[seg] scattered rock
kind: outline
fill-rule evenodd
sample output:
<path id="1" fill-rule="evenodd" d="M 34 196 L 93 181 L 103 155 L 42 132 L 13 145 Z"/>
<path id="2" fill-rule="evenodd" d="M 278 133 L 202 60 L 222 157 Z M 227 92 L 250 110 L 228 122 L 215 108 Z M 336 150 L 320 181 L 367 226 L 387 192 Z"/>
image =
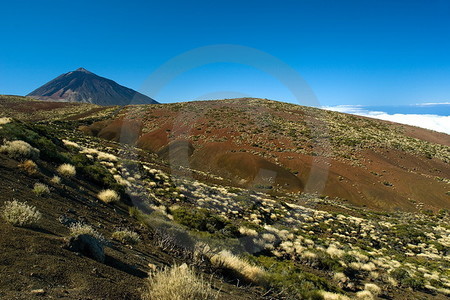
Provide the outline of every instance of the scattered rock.
<path id="1" fill-rule="evenodd" d="M 85 234 L 81 234 L 83 235 L 78 235 L 70 238 L 66 246 L 67 249 L 74 252 L 77 252 L 83 255 L 91 258 L 99 262 L 104 263 L 105 259 L 105 255 L 102 243 L 92 236 Z"/>
<path id="2" fill-rule="evenodd" d="M 59 220 L 60 223 L 68 227 L 77 222 L 78 221 L 74 219 L 69 217 L 68 216 L 64 214 L 64 215 L 59 216 L 58 220 Z"/>

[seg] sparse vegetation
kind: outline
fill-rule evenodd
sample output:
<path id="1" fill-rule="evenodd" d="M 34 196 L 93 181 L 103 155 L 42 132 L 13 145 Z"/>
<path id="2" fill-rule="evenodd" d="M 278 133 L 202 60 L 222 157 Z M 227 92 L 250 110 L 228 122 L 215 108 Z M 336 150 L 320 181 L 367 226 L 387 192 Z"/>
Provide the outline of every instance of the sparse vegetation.
<path id="1" fill-rule="evenodd" d="M 91 226 L 90 225 L 79 222 L 72 224 L 69 228 L 71 237 L 72 236 L 74 236 L 86 234 L 91 236 L 95 238 L 101 242 L 106 242 L 106 240 L 103 235 L 96 230 Z"/>
<path id="2" fill-rule="evenodd" d="M 275 299 L 354 299 L 397 298 L 397 292 L 413 299 L 416 293 L 450 295 L 450 238 L 449 215 L 447 210 L 436 211 L 423 199 L 416 197 L 404 201 L 411 211 L 373 211 L 368 207 L 360 207 L 319 194 L 285 193 L 274 184 L 263 181 L 252 184 L 253 190 L 228 186 L 229 181 L 206 171 L 185 169 L 195 175 L 188 178 L 171 176 L 166 163 L 154 155 L 127 145 L 121 145 L 112 141 L 106 144 L 91 136 L 83 136 L 73 130 L 70 122 L 54 122 L 55 133 L 50 133 L 42 124 L 30 125 L 12 120 L 0 127 L 0 138 L 7 140 L 20 140 L 41 153 L 37 161 L 42 172 L 38 173 L 36 163 L 21 157 L 19 176 L 34 175 L 24 186 L 30 187 L 37 179 L 52 186 L 52 197 L 37 200 L 31 193 L 30 200 L 46 205 L 61 194 L 70 206 L 58 210 L 60 222 L 69 227 L 71 236 L 88 235 L 107 243 L 96 228 L 120 243 L 112 243 L 113 254 L 157 251 L 159 259 L 169 258 L 188 263 L 197 269 L 185 267 L 195 278 L 187 282 L 195 282 L 205 276 L 216 276 L 216 281 L 224 277 L 227 283 L 243 283 Z M 449 159 L 448 148 L 404 136 L 387 125 L 328 112 L 318 112 L 331 126 L 329 136 L 309 128 L 307 124 L 276 116 L 266 116 L 271 126 L 254 129 L 254 136 L 246 131 L 254 114 L 228 126 L 240 134 L 226 137 L 213 135 L 227 129 L 222 118 L 238 113 L 239 109 L 231 105 L 207 113 L 216 118 L 202 125 L 192 124 L 198 129 L 192 145 L 202 147 L 202 143 L 230 141 L 239 145 L 249 142 L 253 148 L 240 150 L 266 159 L 279 166 L 284 165 L 274 151 L 286 154 L 286 160 L 295 162 L 295 154 L 326 156 L 342 161 L 348 160 L 352 166 L 364 169 L 373 179 L 374 187 L 390 193 L 401 189 L 401 181 L 391 174 L 389 168 L 368 170 L 358 155 L 359 150 L 370 149 L 377 155 L 391 149 L 433 158 L 426 164 Z M 177 299 L 180 289 L 171 274 L 180 274 L 179 266 L 152 273 L 146 299 Z M 129 266 L 106 253 L 109 266 L 122 268 L 133 274 L 140 272 L 135 259 Z M 436 176 L 426 175 L 440 188 L 438 196 L 445 197 L 449 181 L 439 169 Z M 306 139 L 330 139 L 333 151 L 329 153 L 307 143 Z M 41 218 L 40 213 L 33 207 L 16 201 L 15 220 L 20 210 Z M 256 100 L 249 105 L 254 109 L 285 109 L 277 104 Z M 136 200 L 129 211 L 136 221 L 147 226 L 137 227 L 130 218 L 122 214 L 128 199 Z M 139 120 L 142 109 L 146 114 L 154 108 L 130 107 L 130 113 Z M 45 184 L 36 184 L 33 190 L 38 196 L 50 192 Z M 56 175 L 50 180 L 54 166 L 61 164 L 71 166 L 69 172 L 58 170 Z M 91 192 L 101 190 L 97 197 L 101 202 L 109 203 L 121 200 L 119 205 L 98 205 Z M 309 108 L 292 109 L 289 115 L 311 112 Z M 76 176 L 76 181 L 66 181 L 59 187 L 61 177 Z M 335 176 L 343 184 L 352 183 L 347 176 Z M 83 211 L 96 209 L 106 210 L 89 214 L 83 215 Z M 74 195 L 76 183 L 80 182 L 81 193 Z M 426 176 L 413 169 L 407 170 L 418 176 Z M 292 173 L 300 167 L 292 166 L 288 170 Z M 211 287 L 203 280 L 203 290 Z M 174 135 L 174 130 L 166 129 L 165 133 Z M 401 200 L 393 199 L 401 209 Z M 149 131 L 158 129 L 143 126 Z M 377 142 L 383 147 L 374 149 Z M 26 220 L 19 224 L 33 224 Z M 2 208 L 2 217 L 8 222 Z M 15 198 L 17 189 L 10 194 Z M 291 140 L 282 139 L 287 135 Z"/>
<path id="3" fill-rule="evenodd" d="M 185 264 L 179 266 L 167 267 L 161 271 L 152 273 L 149 279 L 149 289 L 143 296 L 143 300 L 210 300 L 217 299 L 218 293 L 213 291 L 209 284 L 202 278 L 196 275 L 194 271 Z"/>
<path id="4" fill-rule="evenodd" d="M 3 144 L 5 145 L 0 146 L 0 153 L 5 153 L 10 157 L 17 160 L 33 159 L 37 159 L 39 156 L 40 151 L 32 146 L 26 142 L 21 140 L 18 140 L 14 141 L 8 141 Z"/>
<path id="5" fill-rule="evenodd" d="M 76 170 L 74 166 L 70 164 L 62 164 L 57 168 L 57 172 L 62 176 L 67 177 L 72 177 L 76 175 Z"/>
<path id="6" fill-rule="evenodd" d="M 1 215 L 6 222 L 15 226 L 24 227 L 33 227 L 39 224 L 39 222 L 41 219 L 42 215 L 35 207 L 19 201 L 14 200 L 12 201 L 7 201 L 3 207 L 2 206 Z"/>
<path id="7" fill-rule="evenodd" d="M 40 183 L 36 183 L 33 188 L 33 191 L 37 196 L 41 196 L 46 195 L 50 193 L 50 190 L 48 186 L 44 184 Z"/>
<path id="8" fill-rule="evenodd" d="M 141 239 L 140 238 L 139 234 L 137 234 L 137 233 L 127 229 L 121 229 L 123 230 L 118 230 L 114 232 L 113 231 L 112 237 L 113 239 L 125 244 L 133 245 L 139 243 Z"/>
<path id="9" fill-rule="evenodd" d="M 226 250 L 224 250 L 216 254 L 211 257 L 211 263 L 217 268 L 224 268 L 230 270 L 235 273 L 238 277 L 249 282 L 260 284 L 264 284 L 266 279 L 266 272 L 261 268 L 257 266 L 250 263 L 246 260 L 237 256 Z"/>
<path id="10" fill-rule="evenodd" d="M 19 164 L 18 167 L 24 171 L 29 175 L 33 175 L 37 173 L 38 172 L 38 168 L 36 163 L 34 161 L 30 160 L 25 160 L 25 161 Z"/>
<path id="11" fill-rule="evenodd" d="M 108 190 L 104 190 L 99 192 L 97 196 L 99 200 L 104 201 L 102 202 L 109 203 L 116 202 L 120 200 L 120 197 L 116 191 L 109 189 Z"/>
<path id="12" fill-rule="evenodd" d="M 55 184 L 60 184 L 61 182 L 61 178 L 58 176 L 54 175 L 51 179 L 51 182 Z"/>

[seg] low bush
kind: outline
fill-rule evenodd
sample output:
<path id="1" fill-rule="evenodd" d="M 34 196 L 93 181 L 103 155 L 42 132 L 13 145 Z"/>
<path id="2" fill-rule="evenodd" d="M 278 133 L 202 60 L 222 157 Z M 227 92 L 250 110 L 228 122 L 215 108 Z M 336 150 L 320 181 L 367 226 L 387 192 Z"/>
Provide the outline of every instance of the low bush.
<path id="1" fill-rule="evenodd" d="M 327 280 L 314 274 L 304 271 L 292 261 L 281 261 L 272 257 L 262 256 L 256 257 L 250 256 L 248 257 L 260 264 L 268 270 L 266 276 L 269 287 L 279 292 L 287 299 L 334 299 L 332 298 L 324 298 L 322 294 L 333 295 L 338 295 L 343 293 L 342 290 L 334 286 Z M 336 299 L 345 299 L 343 298 L 333 298 Z"/>
<path id="2" fill-rule="evenodd" d="M 29 175 L 33 175 L 37 173 L 38 169 L 38 168 L 35 162 L 31 160 L 25 160 L 24 162 L 19 164 L 18 167 L 24 171 Z"/>
<path id="3" fill-rule="evenodd" d="M 33 191 L 37 196 L 41 196 L 46 195 L 50 193 L 50 190 L 48 186 L 44 184 L 40 183 L 35 183 L 34 186 Z"/>
<path id="4" fill-rule="evenodd" d="M 86 234 L 92 236 L 101 242 L 106 242 L 106 240 L 101 233 L 97 232 L 92 226 L 79 222 L 72 224 L 69 228 L 71 237 L 72 236 L 76 236 Z"/>
<path id="5" fill-rule="evenodd" d="M 210 285 L 200 277 L 196 275 L 194 271 L 185 264 L 178 266 L 174 266 L 170 268 L 166 268 L 159 272 L 152 274 L 149 278 L 149 284 L 148 291 L 143 296 L 143 300 L 210 300 L 218 298 L 218 293 L 214 292 Z"/>
<path id="6" fill-rule="evenodd" d="M 404 268 L 397 268 L 390 273 L 391 277 L 397 281 L 398 282 L 404 287 L 410 287 L 416 290 L 423 289 L 424 285 L 425 285 L 424 280 L 423 278 L 415 276 L 413 276 Z"/>
<path id="7" fill-rule="evenodd" d="M 8 155 L 10 157 L 17 160 L 33 159 L 37 159 L 39 156 L 40 151 L 37 149 L 33 147 L 28 143 L 24 141 L 20 140 L 15 140 L 17 141 L 9 141 L 5 142 L 5 144 L 0 147 L 0 153 L 4 153 Z"/>
<path id="8" fill-rule="evenodd" d="M 24 227 L 32 227 L 38 225 L 39 222 L 42 216 L 40 212 L 34 207 L 18 201 L 15 200 L 6 202 L 1 212 L 2 217 L 6 222 L 11 224 L 15 226 Z"/>
<path id="9" fill-rule="evenodd" d="M 235 226 L 231 223 L 222 217 L 214 214 L 205 209 L 200 209 L 180 207 L 171 211 L 175 221 L 187 227 L 201 231 L 206 231 L 212 233 L 219 232 L 228 237 L 235 237 L 240 235 L 238 227 Z"/>
<path id="10" fill-rule="evenodd" d="M 120 230 L 113 232 L 112 237 L 113 239 L 118 241 L 124 244 L 134 245 L 140 242 L 140 236 L 135 232 L 131 231 L 127 229 L 122 229 L 124 230 Z"/>
<path id="11" fill-rule="evenodd" d="M 108 189 L 113 189 L 119 192 L 122 196 L 126 193 L 124 187 L 117 183 L 113 175 L 109 172 L 107 168 L 98 162 L 94 162 L 82 154 L 77 154 L 72 156 L 71 161 L 76 167 L 80 174 L 82 176 L 93 183 L 98 185 L 103 188 Z"/>

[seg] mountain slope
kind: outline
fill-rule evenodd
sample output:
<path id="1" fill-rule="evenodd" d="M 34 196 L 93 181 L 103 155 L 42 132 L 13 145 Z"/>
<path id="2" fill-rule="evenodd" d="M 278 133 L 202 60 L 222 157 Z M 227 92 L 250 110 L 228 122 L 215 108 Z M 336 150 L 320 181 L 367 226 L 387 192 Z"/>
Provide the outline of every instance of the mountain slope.
<path id="1" fill-rule="evenodd" d="M 153 299 L 149 289 L 157 287 L 182 292 L 191 286 L 158 283 L 153 279 L 166 271 L 167 266 L 188 264 L 203 282 L 202 289 L 212 289 L 220 300 L 268 299 L 394 299 L 447 299 L 450 294 L 450 232 L 448 211 L 407 213 L 401 212 L 381 213 L 306 194 L 273 195 L 169 175 L 170 167 L 149 152 L 85 135 L 69 126 L 72 121 L 34 124 L 1 117 L 0 141 L 21 140 L 36 148 L 30 160 L 23 162 L 31 154 L 6 142 L 0 147 L 0 230 L 2 237 L 0 244 L 0 299 Z M 9 218 L 18 210 L 8 209 L 11 199 L 35 207 L 41 214 L 34 227 L 19 225 Z M 79 225 L 87 231 L 93 245 L 103 244 L 104 260 L 96 259 L 87 248 L 68 247 L 80 232 Z M 115 190 L 121 199 L 106 203 L 97 193 L 106 188 Z M 125 229 L 141 236 L 138 241 L 121 240 L 115 234 Z M 59 165 L 63 162 L 73 164 L 76 172 L 62 176 Z M 186 142 L 178 142 L 175 148 L 177 154 L 183 146 L 189 148 Z M 37 185 L 47 187 L 46 191 L 38 193 Z M 182 277 L 171 276 L 171 282 Z M 173 295 L 157 299 L 173 299 Z"/>
<path id="2" fill-rule="evenodd" d="M 194 102 L 124 108 L 115 118 L 79 128 L 85 132 L 102 138 L 129 143 L 157 154 L 171 163 L 174 169 L 178 165 L 211 173 L 232 181 L 236 186 L 274 191 L 281 190 L 293 192 L 315 192 L 325 196 L 345 199 L 356 205 L 364 205 L 374 208 L 388 210 L 400 209 L 405 210 L 450 208 L 449 185 L 445 179 L 450 177 L 450 159 L 449 136 L 423 129 L 296 105 L 258 99 L 234 99 L 228 100 Z M 440 143 L 430 142 L 438 139 Z"/>
<path id="3" fill-rule="evenodd" d="M 60 101 L 90 103 L 100 105 L 117 105 L 140 104 L 153 104 L 157 102 L 149 97 L 129 88 L 122 86 L 111 80 L 97 75 L 82 68 L 61 75 L 37 89 L 26 95 L 36 99 L 43 100 Z"/>
<path id="4" fill-rule="evenodd" d="M 167 285 L 156 284 L 154 278 L 172 266 L 187 264 L 204 280 L 204 289 L 213 289 L 220 299 L 427 299 L 447 299 L 450 294 L 450 215 L 448 209 L 435 212 L 424 209 L 445 207 L 445 201 L 432 206 L 432 198 L 450 184 L 448 165 L 448 147 L 412 138 L 406 129 L 400 125 L 259 99 L 245 99 L 179 104 L 126 107 L 107 114 L 92 111 L 92 105 L 73 103 L 67 107 L 54 106 L 53 102 L 31 101 L 17 97 L 1 97 L 0 102 L 6 109 L 0 111 L 0 228 L 3 237 L 0 243 L 0 299 L 65 298 L 70 299 L 150 299 L 142 296 L 157 286 L 167 290 Z M 328 186 L 335 187 L 341 181 L 346 182 L 341 190 L 355 192 L 354 203 L 369 191 L 382 191 L 374 195 L 369 205 L 397 209 L 380 213 L 371 209 L 308 193 L 283 193 L 284 188 L 263 180 L 281 174 L 286 179 L 297 177 L 302 191 L 308 188 L 307 171 L 297 173 L 286 161 L 298 161 L 306 170 L 313 159 L 322 171 L 329 164 Z M 56 114 L 57 118 L 46 121 L 43 114 L 38 114 L 39 124 L 14 120 L 11 101 L 27 103 L 30 107 Z M 23 227 L 10 218 L 22 210 L 10 209 L 12 199 L 34 206 L 41 214 L 34 227 Z M 79 236 L 80 225 L 91 238 L 93 245 L 101 244 L 106 257 L 99 259 L 87 248 L 73 247 L 74 236 Z M 242 189 L 235 186 L 246 184 L 215 175 L 223 169 L 242 177 L 256 171 L 262 185 Z M 411 213 L 402 195 L 407 184 L 411 190 L 423 190 L 414 200 L 418 210 Z M 297 134 L 279 129 L 287 125 L 283 120 L 293 120 L 291 127 L 306 125 L 311 131 L 296 129 Z M 116 235 L 125 229 L 139 235 L 141 240 L 123 240 Z M 109 188 L 120 198 L 110 202 L 98 193 Z M 218 163 L 217 168 L 206 172 L 208 165 L 195 165 L 193 161 Z M 153 147 L 154 151 L 144 150 L 112 140 L 135 144 L 142 141 L 141 148 Z M 75 168 L 71 173 L 62 172 L 61 163 L 69 163 Z M 296 156 L 290 143 L 307 149 Z M 388 177 L 396 179 L 390 186 L 382 183 Z M 344 172 L 350 177 L 341 180 L 335 176 Z M 86 107 L 86 113 L 71 112 Z M 443 140 L 449 140 L 447 135 L 435 135 Z M 434 135 L 429 131 L 421 131 L 417 134 Z M 321 180 L 315 173 L 312 183 Z M 327 121 L 324 127 L 316 120 Z M 101 138 L 85 135 L 86 131 Z M 186 288 L 178 285 L 178 293 Z M 186 163 L 188 168 L 175 167 Z"/>

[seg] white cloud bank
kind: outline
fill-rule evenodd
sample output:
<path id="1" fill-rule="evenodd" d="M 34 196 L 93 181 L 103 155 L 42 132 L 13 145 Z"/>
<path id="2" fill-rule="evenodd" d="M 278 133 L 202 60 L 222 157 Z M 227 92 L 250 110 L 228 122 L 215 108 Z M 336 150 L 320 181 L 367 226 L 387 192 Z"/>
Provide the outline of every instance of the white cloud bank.
<path id="1" fill-rule="evenodd" d="M 450 134 L 450 116 L 442 116 L 430 114 L 389 114 L 385 112 L 379 111 L 371 111 L 364 109 L 364 106 L 344 105 L 338 105 L 340 106 L 324 107 L 324 109 L 346 113 L 352 114 L 385 120 L 399 123 L 409 125 L 415 126 L 449 134 Z"/>

